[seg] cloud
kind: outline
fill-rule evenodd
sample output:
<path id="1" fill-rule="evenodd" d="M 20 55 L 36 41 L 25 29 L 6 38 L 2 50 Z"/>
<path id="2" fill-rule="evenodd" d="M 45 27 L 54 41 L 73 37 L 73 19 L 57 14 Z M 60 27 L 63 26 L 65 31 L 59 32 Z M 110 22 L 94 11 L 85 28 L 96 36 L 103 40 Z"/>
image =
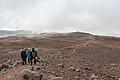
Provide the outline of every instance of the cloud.
<path id="1" fill-rule="evenodd" d="M 18 29 L 20 28 L 34 31 L 35 32 L 45 32 L 49 31 L 58 32 L 80 31 L 88 32 L 96 34 L 107 35 L 111 35 L 120 36 L 119 32 L 120 30 L 120 22 L 119 24 L 120 18 L 120 10 L 119 12 L 120 4 L 119 6 L 120 2 L 119 0 L 114 1 L 112 0 L 99 0 L 101 1 L 95 0 L 0 0 L 0 28 L 11 28 Z"/>

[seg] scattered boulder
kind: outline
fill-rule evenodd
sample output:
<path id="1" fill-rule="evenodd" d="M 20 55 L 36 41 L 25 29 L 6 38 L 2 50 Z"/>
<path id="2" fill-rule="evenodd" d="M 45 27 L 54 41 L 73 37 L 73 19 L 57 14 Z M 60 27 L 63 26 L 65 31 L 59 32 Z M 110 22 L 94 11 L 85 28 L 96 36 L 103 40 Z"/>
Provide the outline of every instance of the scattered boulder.
<path id="1" fill-rule="evenodd" d="M 81 79 L 77 76 L 75 76 L 74 78 L 75 80 L 79 80 Z"/>
<path id="2" fill-rule="evenodd" d="M 58 77 L 51 75 L 48 77 L 48 80 L 63 80 L 63 77 Z"/>
<path id="3" fill-rule="evenodd" d="M 71 71 L 75 71 L 77 70 L 73 67 L 67 68 Z"/>
<path id="4" fill-rule="evenodd" d="M 81 74 L 85 74 L 86 73 L 85 70 L 80 69 L 76 69 L 76 72 L 79 72 Z"/>
<path id="5" fill-rule="evenodd" d="M 0 71 L 3 69 L 8 69 L 9 67 L 9 65 L 7 64 L 2 64 L 0 67 Z"/>
<path id="6" fill-rule="evenodd" d="M 12 65 L 9 65 L 9 68 L 14 68 L 16 66 Z"/>
<path id="7" fill-rule="evenodd" d="M 13 77 L 11 76 L 6 77 L 9 79 L 10 79 Z"/>
<path id="8" fill-rule="evenodd" d="M 22 60 L 18 60 L 14 62 L 17 64 L 22 64 Z"/>
<path id="9" fill-rule="evenodd" d="M 108 73 L 105 77 L 109 79 L 117 80 L 116 77 L 109 74 Z"/>
<path id="10" fill-rule="evenodd" d="M 97 76 L 94 74 L 92 74 L 90 78 L 90 80 L 98 80 L 98 76 Z"/>
<path id="11" fill-rule="evenodd" d="M 58 67 L 64 68 L 64 65 L 62 64 L 57 64 Z"/>
<path id="12" fill-rule="evenodd" d="M 109 64 L 112 66 L 115 66 L 115 64 L 113 63 Z"/>
<path id="13" fill-rule="evenodd" d="M 4 68 L 0 71 L 3 72 L 7 70 L 8 69 Z"/>
<path id="14" fill-rule="evenodd" d="M 37 71 L 41 70 L 41 69 L 38 65 L 35 69 L 35 71 Z"/>
<path id="15" fill-rule="evenodd" d="M 13 61 L 9 59 L 10 60 L 6 61 L 6 64 L 12 65 L 13 63 Z"/>
<path id="16" fill-rule="evenodd" d="M 120 78 L 117 79 L 120 80 Z"/>
<path id="17" fill-rule="evenodd" d="M 87 67 L 85 68 L 83 69 L 89 71 L 93 70 L 89 67 Z"/>
<path id="18" fill-rule="evenodd" d="M 22 71 L 22 80 L 42 80 L 43 75 L 37 72 L 26 69 Z"/>

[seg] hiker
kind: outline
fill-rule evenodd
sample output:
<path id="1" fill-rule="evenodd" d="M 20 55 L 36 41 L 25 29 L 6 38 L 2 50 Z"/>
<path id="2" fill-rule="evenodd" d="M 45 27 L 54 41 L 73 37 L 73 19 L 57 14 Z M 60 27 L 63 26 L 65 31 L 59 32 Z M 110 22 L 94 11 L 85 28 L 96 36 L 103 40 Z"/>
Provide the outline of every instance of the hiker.
<path id="1" fill-rule="evenodd" d="M 32 51 L 29 47 L 27 51 L 28 63 L 31 63 L 31 55 L 30 55 Z"/>
<path id="2" fill-rule="evenodd" d="M 22 63 L 23 65 L 26 64 L 26 57 L 27 59 L 26 50 L 24 48 L 21 52 Z"/>
<path id="3" fill-rule="evenodd" d="M 34 64 L 36 65 L 37 52 L 36 52 L 34 48 L 32 48 L 31 57 L 31 66 L 33 62 L 32 62 L 34 58 Z"/>

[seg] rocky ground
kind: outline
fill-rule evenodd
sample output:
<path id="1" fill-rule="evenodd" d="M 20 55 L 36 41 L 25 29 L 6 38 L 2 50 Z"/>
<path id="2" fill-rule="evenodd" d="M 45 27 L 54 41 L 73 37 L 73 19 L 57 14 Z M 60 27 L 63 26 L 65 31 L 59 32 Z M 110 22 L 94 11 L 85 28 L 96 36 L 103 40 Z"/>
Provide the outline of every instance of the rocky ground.
<path id="1" fill-rule="evenodd" d="M 85 33 L 74 32 L 76 33 L 62 34 L 51 34 L 43 36 L 38 36 L 29 38 L 23 37 L 18 37 L 12 36 L 14 37 L 1 38 L 0 41 L 0 80 L 120 80 L 120 38 L 110 37 L 106 37 L 94 36 L 90 34 Z M 35 47 L 38 53 L 38 56 L 37 65 L 32 65 L 32 66 L 28 64 L 26 65 L 22 65 L 21 62 L 20 53 L 20 49 L 24 47 Z"/>

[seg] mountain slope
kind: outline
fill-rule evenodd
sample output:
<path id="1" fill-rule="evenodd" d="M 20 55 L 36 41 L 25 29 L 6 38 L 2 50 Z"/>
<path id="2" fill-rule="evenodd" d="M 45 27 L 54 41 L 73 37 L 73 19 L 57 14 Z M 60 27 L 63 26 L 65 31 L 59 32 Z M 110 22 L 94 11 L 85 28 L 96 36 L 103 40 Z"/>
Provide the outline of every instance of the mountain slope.
<path id="1" fill-rule="evenodd" d="M 120 57 L 120 38 L 104 36 L 98 36 L 86 33 L 76 32 L 72 32 L 74 33 L 46 33 L 42 34 L 32 37 L 29 38 L 25 37 L 19 37 L 13 36 L 4 38 L 0 38 L 0 64 L 6 63 L 9 60 L 18 61 L 16 60 L 21 60 L 20 55 L 20 49 L 24 47 L 28 48 L 28 47 L 32 48 L 33 46 L 37 50 L 39 58 L 38 59 L 37 65 L 30 66 L 29 64 L 23 66 L 19 63 L 18 65 L 13 67 L 14 68 L 2 69 L 0 72 L 0 78 L 6 80 L 8 80 L 8 77 L 13 80 L 21 80 L 22 76 L 22 74 L 18 74 L 23 72 L 21 71 L 25 69 L 29 69 L 29 70 L 33 67 L 39 72 L 44 75 L 43 76 L 43 80 L 48 80 L 51 75 L 56 77 L 62 77 L 62 80 L 96 80 L 94 79 L 101 80 L 119 80 L 120 76 L 120 63 L 119 65 Z M 11 74 L 12 72 L 17 73 L 15 74 Z"/>

